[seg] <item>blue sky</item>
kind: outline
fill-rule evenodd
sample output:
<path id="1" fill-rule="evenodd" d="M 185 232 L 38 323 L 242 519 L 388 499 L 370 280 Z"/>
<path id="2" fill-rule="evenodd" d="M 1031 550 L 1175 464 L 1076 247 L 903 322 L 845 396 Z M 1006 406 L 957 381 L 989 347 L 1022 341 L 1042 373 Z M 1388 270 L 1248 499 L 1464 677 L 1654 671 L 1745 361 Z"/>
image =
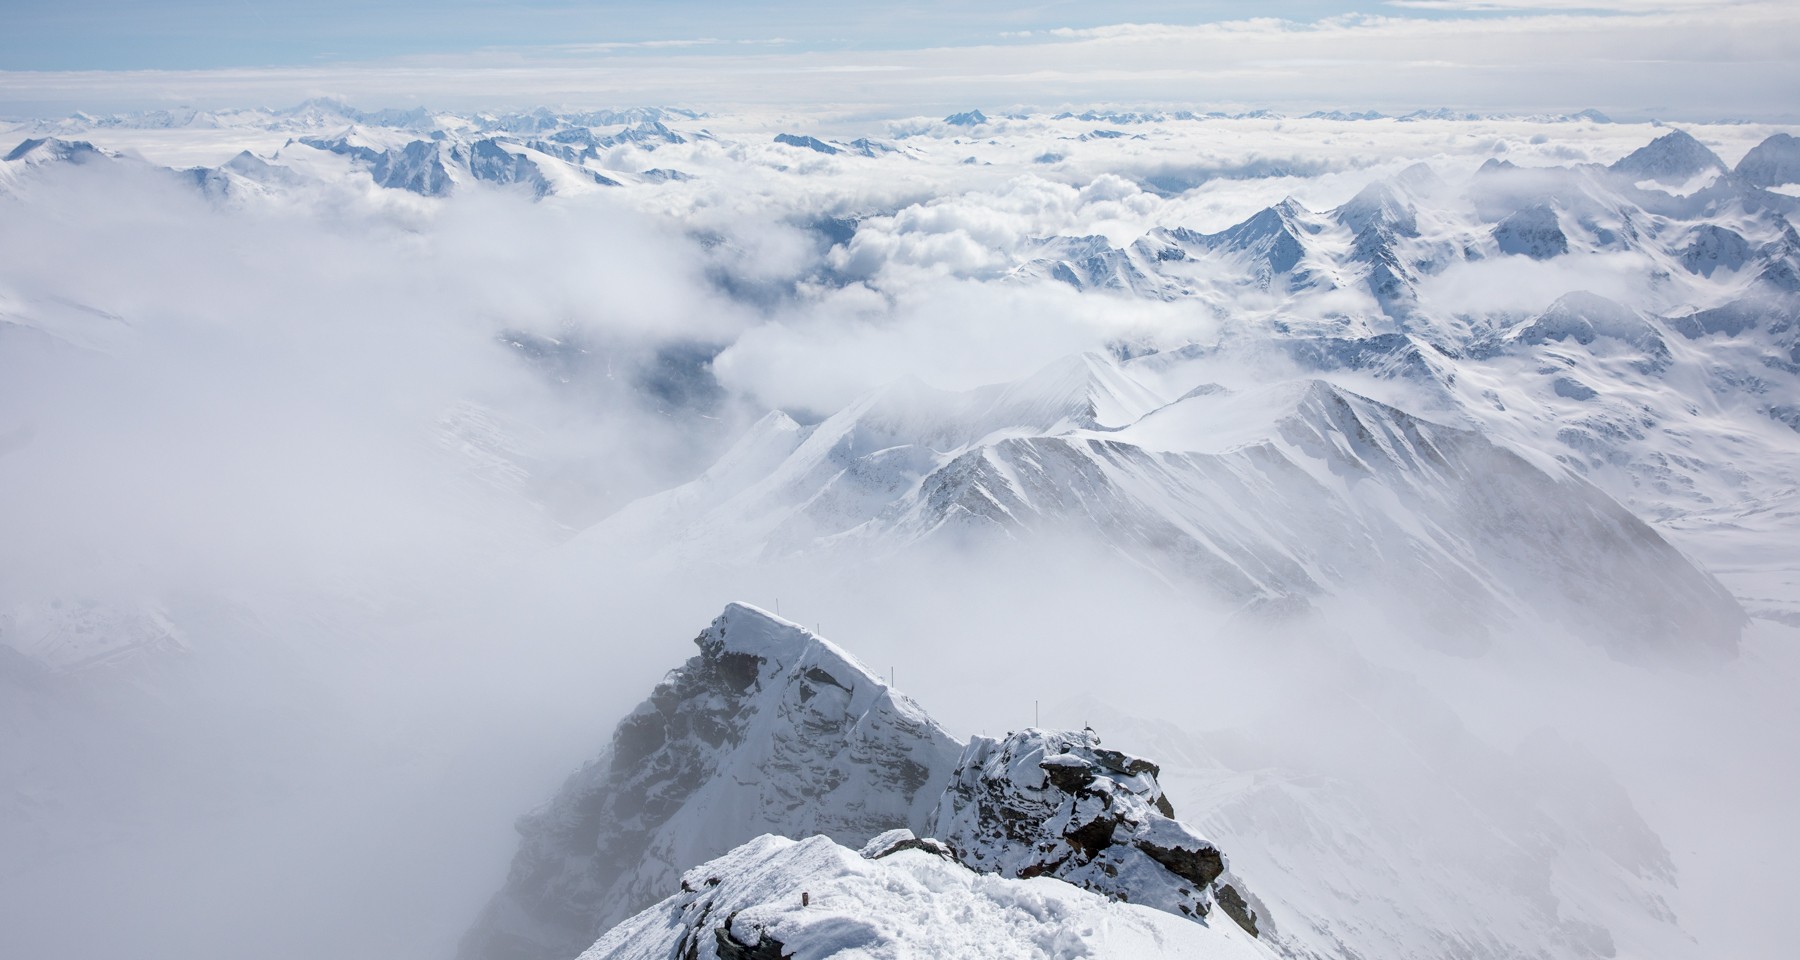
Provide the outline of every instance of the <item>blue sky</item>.
<path id="1" fill-rule="evenodd" d="M 1329 0 L 1279 0 L 1269 3 L 1223 2 L 1096 2 L 980 3 L 957 2 L 857 3 L 805 0 L 752 4 L 707 0 L 664 0 L 652 3 L 611 0 L 439 0 L 373 4 L 339 0 L 8 0 L 0 32 L 0 70 L 194 69 L 297 65 L 465 53 L 494 48 L 545 48 L 580 45 L 715 41 L 686 47 L 614 48 L 619 55 L 641 50 L 705 52 L 720 45 L 816 50 L 879 50 L 1023 41 L 1007 34 L 1123 23 L 1189 24 L 1264 16 L 1309 21 L 1357 10 L 1357 5 Z M 1360 8 L 1398 13 L 1401 9 L 1373 0 Z"/>
<path id="2" fill-rule="evenodd" d="M 844 115 L 911 116 L 955 109 L 1116 105 L 1157 107 L 1409 110 L 1435 108 L 1508 113 L 1565 113 L 1587 108 L 1637 118 L 1800 121 L 1800 2 L 1781 0 L 1279 0 L 1274 2 L 960 3 L 943 0 L 879 4 L 802 0 L 753 5 L 707 0 L 626 3 L 619 0 L 423 0 L 375 5 L 339 0 L 6 0 L 0 19 L 0 116 L 53 116 L 75 111 L 287 105 L 312 97 L 337 97 L 363 107 L 508 108 L 676 104 L 711 110 L 825 107 Z"/>

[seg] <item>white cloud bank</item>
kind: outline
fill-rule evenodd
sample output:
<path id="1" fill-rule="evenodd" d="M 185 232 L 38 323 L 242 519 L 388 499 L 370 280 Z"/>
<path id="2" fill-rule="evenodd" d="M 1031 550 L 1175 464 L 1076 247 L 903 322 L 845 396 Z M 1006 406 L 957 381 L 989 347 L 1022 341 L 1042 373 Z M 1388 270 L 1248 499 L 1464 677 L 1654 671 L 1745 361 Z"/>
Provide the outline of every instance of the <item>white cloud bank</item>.
<path id="1" fill-rule="evenodd" d="M 312 95 L 341 95 L 369 104 L 427 103 L 447 108 L 677 102 L 713 109 L 805 105 L 884 115 L 985 105 L 1117 102 L 1305 109 L 1339 107 L 1398 109 L 1441 106 L 1492 111 L 1566 111 L 1584 108 L 1679 119 L 1794 118 L 1792 91 L 1800 87 L 1800 56 L 1790 39 L 1800 33 L 1800 9 L 1777 2 L 1640 2 L 1632 0 L 1397 0 L 1394 16 L 1351 15 L 1306 22 L 1264 18 L 1194 24 L 1128 24 L 997 37 L 994 44 L 901 50 L 761 51 L 734 45 L 696 44 L 630 52 L 588 47 L 501 49 L 466 57 L 413 59 L 313 67 L 176 71 L 0 72 L 0 111 L 16 114 L 161 106 L 291 102 Z"/>

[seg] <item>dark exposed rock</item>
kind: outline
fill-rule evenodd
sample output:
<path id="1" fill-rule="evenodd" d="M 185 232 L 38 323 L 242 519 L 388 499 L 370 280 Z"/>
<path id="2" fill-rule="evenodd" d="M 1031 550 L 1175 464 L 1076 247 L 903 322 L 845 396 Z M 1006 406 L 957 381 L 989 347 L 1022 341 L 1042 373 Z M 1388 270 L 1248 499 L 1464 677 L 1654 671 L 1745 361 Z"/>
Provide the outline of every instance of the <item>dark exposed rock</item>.
<path id="1" fill-rule="evenodd" d="M 1180 847 L 1162 847 L 1148 841 L 1139 841 L 1136 846 L 1171 872 L 1198 885 L 1204 886 L 1215 881 L 1224 870 L 1223 857 L 1216 848 L 1208 846 L 1195 849 L 1187 849 Z"/>
<path id="2" fill-rule="evenodd" d="M 1223 912 L 1253 937 L 1258 935 L 1257 914 L 1235 887 L 1230 884 L 1220 884 L 1217 888 L 1216 899 Z"/>
<path id="3" fill-rule="evenodd" d="M 714 929 L 719 960 L 784 960 L 784 944 L 760 930 L 753 931 L 751 940 L 741 939 L 746 933 L 734 929 L 734 922 L 737 915 L 734 911 L 724 922 Z"/>

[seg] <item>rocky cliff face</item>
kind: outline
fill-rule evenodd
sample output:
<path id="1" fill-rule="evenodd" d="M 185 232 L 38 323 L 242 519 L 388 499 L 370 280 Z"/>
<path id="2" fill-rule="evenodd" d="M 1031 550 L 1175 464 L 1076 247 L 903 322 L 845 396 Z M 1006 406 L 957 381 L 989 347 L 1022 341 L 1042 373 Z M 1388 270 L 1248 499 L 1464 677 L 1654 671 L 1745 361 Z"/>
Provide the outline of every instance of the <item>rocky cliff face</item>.
<path id="1" fill-rule="evenodd" d="M 683 871 L 764 833 L 801 837 L 819 834 L 856 846 L 891 828 L 922 828 L 962 746 L 918 708 L 832 644 L 789 622 L 746 605 L 732 604 L 696 640 L 701 652 L 667 677 L 618 727 L 606 752 L 572 776 L 554 800 L 519 821 L 522 842 L 507 881 L 462 943 L 465 960 L 566 960 L 592 944 L 603 930 L 670 893 Z"/>

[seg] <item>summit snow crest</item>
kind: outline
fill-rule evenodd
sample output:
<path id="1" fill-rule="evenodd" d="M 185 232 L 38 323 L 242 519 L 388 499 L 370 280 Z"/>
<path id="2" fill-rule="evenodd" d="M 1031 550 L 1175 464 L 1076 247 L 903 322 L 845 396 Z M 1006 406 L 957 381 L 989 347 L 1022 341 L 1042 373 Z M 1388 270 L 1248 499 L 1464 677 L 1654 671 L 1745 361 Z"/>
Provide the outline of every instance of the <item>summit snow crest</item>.
<path id="1" fill-rule="evenodd" d="M 1052 877 L 1108 900 L 1130 902 L 1203 923 L 1216 905 L 1251 937 L 1258 931 L 1254 903 L 1228 881 L 1224 856 L 1213 844 L 1173 819 L 1153 762 L 1102 748 L 1096 734 L 1027 730 L 999 741 L 978 737 L 966 746 L 840 648 L 794 623 L 747 604 L 731 603 L 695 641 L 701 653 L 665 677 L 646 701 L 620 722 L 605 753 L 570 777 L 556 797 L 518 822 L 521 844 L 506 882 L 461 944 L 462 960 L 567 960 L 611 929 L 680 889 L 681 922 L 723 925 L 716 934 L 691 929 L 683 942 L 717 943 L 718 956 L 749 956 L 758 939 L 738 940 L 730 919 L 696 910 L 695 868 L 710 862 L 749 869 L 734 848 L 768 847 L 771 834 L 879 860 L 909 849 L 952 860 L 956 870 L 1020 880 Z M 614 936 L 595 947 L 602 956 L 620 956 L 633 939 Z"/>
<path id="2" fill-rule="evenodd" d="M 894 827 L 923 827 L 932 803 L 963 747 L 917 707 L 835 646 L 797 625 L 749 605 L 733 603 L 695 639 L 701 653 L 671 673 L 616 729 L 606 752 L 571 776 L 555 799 L 518 822 L 522 842 L 506 882 L 462 944 L 460 956 L 472 960 L 572 958 L 615 923 L 669 894 L 684 870 L 764 833 L 801 837 L 819 834 L 853 846 Z"/>

